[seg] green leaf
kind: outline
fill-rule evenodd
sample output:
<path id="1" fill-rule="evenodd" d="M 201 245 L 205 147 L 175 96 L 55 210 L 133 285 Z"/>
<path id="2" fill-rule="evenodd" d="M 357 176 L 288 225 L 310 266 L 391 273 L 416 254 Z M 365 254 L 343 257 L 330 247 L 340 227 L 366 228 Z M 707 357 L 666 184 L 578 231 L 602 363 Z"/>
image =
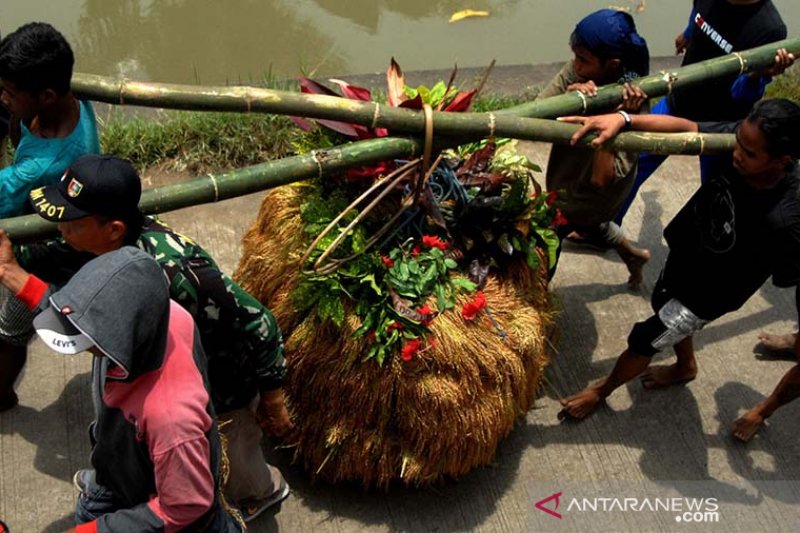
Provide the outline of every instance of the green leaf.
<path id="1" fill-rule="evenodd" d="M 420 270 L 418 262 L 414 260 L 412 260 L 408 262 L 408 270 L 410 274 L 416 275 L 418 274 Z"/>
<path id="2" fill-rule="evenodd" d="M 363 277 L 360 281 L 361 284 L 369 284 L 370 286 L 377 295 L 382 296 L 382 292 L 379 286 L 377 285 L 374 274 L 370 274 Z"/>
<path id="3" fill-rule="evenodd" d="M 429 266 L 429 267 L 425 269 L 422 275 L 421 281 L 423 285 L 428 285 L 437 278 L 437 265 L 434 263 Z"/>
<path id="4" fill-rule="evenodd" d="M 372 326 L 374 318 L 374 314 L 368 314 L 364 319 L 362 324 L 353 334 L 354 337 L 360 337 L 368 333 Z"/>
<path id="5" fill-rule="evenodd" d="M 401 262 L 399 265 L 397 274 L 399 279 L 402 281 L 407 281 L 409 278 L 409 268 L 407 262 Z"/>
<path id="6" fill-rule="evenodd" d="M 443 310 L 447 308 L 447 300 L 445 290 L 443 285 L 437 284 L 434 289 L 437 299 L 437 307 L 439 310 Z"/>
<path id="7" fill-rule="evenodd" d="M 548 268 L 553 269 L 558 261 L 557 252 L 560 242 L 559 238 L 554 230 L 547 228 L 541 228 L 537 227 L 535 230 L 545 243 L 547 247 L 547 252 L 549 264 Z"/>
<path id="8" fill-rule="evenodd" d="M 454 260 L 450 258 L 446 258 L 444 262 L 445 266 L 449 269 L 454 269 L 458 267 L 458 263 Z"/>
<path id="9" fill-rule="evenodd" d="M 376 356 L 380 346 L 379 344 L 374 344 L 370 349 L 367 354 L 365 359 L 367 360 L 372 358 Z"/>
<path id="10" fill-rule="evenodd" d="M 329 319 L 339 327 L 344 323 L 344 307 L 340 299 L 337 295 L 329 293 L 323 293 L 320 297 L 317 309 L 318 316 L 323 320 Z"/>
<path id="11" fill-rule="evenodd" d="M 540 264 L 540 259 L 538 254 L 536 251 L 536 247 L 533 243 L 529 243 L 527 246 L 525 251 L 526 261 L 529 267 L 533 270 L 537 270 Z"/>
<path id="12" fill-rule="evenodd" d="M 477 284 L 468 279 L 461 277 L 455 277 L 451 279 L 451 282 L 454 286 L 467 292 L 471 292 L 477 290 Z"/>
<path id="13" fill-rule="evenodd" d="M 382 366 L 386 356 L 386 347 L 382 345 L 378 345 L 378 348 L 376 352 L 376 360 L 378 364 Z"/>

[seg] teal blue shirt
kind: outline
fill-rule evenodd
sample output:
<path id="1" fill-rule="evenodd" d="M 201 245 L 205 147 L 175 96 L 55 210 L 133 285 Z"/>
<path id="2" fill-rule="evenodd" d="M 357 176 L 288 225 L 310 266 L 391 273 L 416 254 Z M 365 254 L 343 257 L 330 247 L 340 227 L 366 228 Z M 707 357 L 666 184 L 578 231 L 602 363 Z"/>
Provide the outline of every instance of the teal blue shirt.
<path id="1" fill-rule="evenodd" d="M 76 127 L 68 136 L 61 138 L 44 138 L 33 135 L 25 125 L 21 124 L 20 142 L 16 149 L 13 165 L 0 170 L 0 219 L 24 214 L 27 204 L 28 193 L 33 189 L 57 182 L 72 162 L 79 157 L 86 154 L 100 154 L 100 149 L 94 111 L 90 102 L 79 101 L 80 116 Z"/>

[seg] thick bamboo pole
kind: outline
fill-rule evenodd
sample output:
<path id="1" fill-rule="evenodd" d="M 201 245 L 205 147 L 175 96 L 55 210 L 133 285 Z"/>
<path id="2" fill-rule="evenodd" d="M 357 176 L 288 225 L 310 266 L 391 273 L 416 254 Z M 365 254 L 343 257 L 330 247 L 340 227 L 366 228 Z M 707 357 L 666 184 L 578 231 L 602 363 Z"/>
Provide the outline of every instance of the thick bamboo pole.
<path id="1" fill-rule="evenodd" d="M 386 127 L 395 132 L 409 132 L 418 133 L 424 130 L 424 116 L 422 112 L 393 107 L 372 102 L 363 102 L 323 95 L 310 95 L 293 92 L 247 87 L 203 87 L 184 85 L 137 82 L 77 73 L 73 76 L 73 89 L 80 97 L 108 103 L 206 111 L 257 112 L 300 116 L 343 121 L 373 127 Z M 800 55 L 800 38 L 786 40 L 645 77 L 635 82 L 652 97 L 664 95 L 674 88 L 695 85 L 709 79 L 734 75 L 764 68 L 772 64 L 777 48 L 783 48 Z M 572 114 L 590 114 L 612 108 L 622 100 L 622 89 L 619 84 L 602 87 L 595 97 L 587 98 L 579 93 L 570 93 L 506 109 L 496 114 L 497 119 L 505 114 L 529 117 L 548 118 Z M 439 134 L 460 135 L 461 122 L 486 119 L 478 113 L 434 113 L 434 123 Z"/>
<path id="2" fill-rule="evenodd" d="M 174 184 L 157 187 L 143 191 L 140 207 L 145 214 L 161 213 L 186 207 L 228 199 L 298 181 L 340 172 L 348 168 L 396 158 L 413 158 L 419 153 L 417 142 L 410 139 L 395 137 L 362 141 L 326 150 L 316 150 L 304 155 L 277 160 L 216 175 L 210 174 L 189 179 Z M 34 214 L 0 220 L 0 227 L 6 230 L 13 241 L 19 243 L 57 234 L 56 225 Z"/>
<path id="3" fill-rule="evenodd" d="M 306 179 L 338 173 L 348 168 L 371 164 L 388 159 L 411 158 L 420 154 L 421 144 L 411 138 L 387 137 L 356 142 L 326 150 L 317 150 L 305 155 L 282 159 L 240 169 L 217 175 L 211 174 L 188 179 L 178 183 L 145 190 L 140 204 L 142 211 L 151 215 L 200 204 L 214 202 L 255 192 Z M 668 154 L 682 153 L 687 154 L 708 153 L 709 145 L 718 150 L 730 149 L 735 141 L 732 135 L 689 134 L 662 134 L 627 132 L 620 135 L 608 143 L 608 147 L 617 150 L 640 151 Z M 1 220 L 0 225 L 16 243 L 48 236 L 56 233 L 55 225 L 34 214 Z M 571 124 L 547 121 L 553 128 L 552 134 L 561 143 L 567 143 L 578 126 Z M 463 143 L 464 139 L 448 138 L 438 143 L 440 147 L 454 146 Z M 585 146 L 593 137 L 589 136 L 580 143 Z M 522 123 L 531 119 L 518 119 Z"/>

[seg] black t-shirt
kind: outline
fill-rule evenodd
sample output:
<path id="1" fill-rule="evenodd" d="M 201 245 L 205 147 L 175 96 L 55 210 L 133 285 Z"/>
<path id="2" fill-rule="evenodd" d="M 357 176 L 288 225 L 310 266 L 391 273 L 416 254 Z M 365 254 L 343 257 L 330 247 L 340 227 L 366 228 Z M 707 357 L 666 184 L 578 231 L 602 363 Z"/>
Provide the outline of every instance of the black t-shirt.
<path id="1" fill-rule="evenodd" d="M 682 64 L 687 65 L 725 55 L 729 53 L 748 49 L 786 38 L 787 33 L 786 27 L 771 0 L 766 0 L 753 4 L 734 5 L 725 0 L 694 0 L 691 36 Z M 753 102 L 736 102 L 731 98 L 730 88 L 738 75 L 733 75 L 686 88 L 677 88 L 668 98 L 672 114 L 696 121 L 723 121 L 744 119 Z"/>
<path id="2" fill-rule="evenodd" d="M 665 228 L 664 235 L 671 251 L 663 275 L 671 293 L 700 317 L 709 320 L 739 308 L 771 275 L 774 284 L 780 287 L 796 286 L 800 280 L 800 175 L 796 164 L 774 188 L 763 190 L 751 188 L 729 164 L 700 188 Z M 701 123 L 699 131 L 711 133 L 732 133 L 740 123 Z"/>

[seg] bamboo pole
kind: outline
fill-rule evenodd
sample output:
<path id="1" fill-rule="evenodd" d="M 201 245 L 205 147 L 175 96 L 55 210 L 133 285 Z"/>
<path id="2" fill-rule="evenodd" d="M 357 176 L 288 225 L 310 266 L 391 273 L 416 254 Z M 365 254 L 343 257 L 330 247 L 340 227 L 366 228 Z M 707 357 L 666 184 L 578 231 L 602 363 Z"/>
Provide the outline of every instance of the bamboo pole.
<path id="1" fill-rule="evenodd" d="M 375 127 L 389 127 L 398 131 L 422 131 L 425 117 L 419 112 L 332 97 L 244 87 L 198 87 L 164 84 L 146 84 L 77 73 L 73 78 L 73 88 L 78 96 L 109 103 L 201 110 L 258 112 L 299 115 L 360 123 Z M 157 213 L 234 197 L 313 177 L 335 173 L 347 168 L 399 157 L 411 157 L 420 150 L 415 140 L 402 138 L 380 138 L 246 168 L 215 176 L 210 174 L 170 185 L 144 191 L 141 206 L 144 213 Z M 538 117 L 593 112 L 616 105 L 622 99 L 619 85 L 600 88 L 596 97 L 586 100 L 575 94 L 562 95 L 493 113 L 434 113 L 435 133 L 452 136 L 439 144 L 453 146 L 477 137 L 496 135 L 524 139 L 566 143 L 577 126 L 522 117 L 513 114 Z M 713 77 L 730 75 L 764 68 L 770 65 L 778 48 L 787 48 L 791 53 L 800 54 L 800 39 L 790 39 L 640 79 L 637 83 L 651 96 L 664 94 L 675 87 L 692 85 Z M 731 150 L 734 141 L 731 135 L 675 134 L 653 134 L 631 132 L 620 135 L 607 144 L 612 149 L 667 154 L 697 154 Z M 31 240 L 55 234 L 55 226 L 34 214 L 0 221 L 0 225 L 17 241 Z M 589 143 L 593 137 L 589 134 L 580 144 Z"/>
<path id="2" fill-rule="evenodd" d="M 364 102 L 323 95 L 311 95 L 294 92 L 248 87 L 204 87 L 185 85 L 137 82 L 93 75 L 76 73 L 73 77 L 72 88 L 79 97 L 114 104 L 207 111 L 272 113 L 342 121 L 373 127 L 384 127 L 396 132 L 420 133 L 425 129 L 423 112 L 392 107 L 374 102 Z M 784 48 L 800 56 L 800 38 L 793 38 L 709 60 L 642 78 L 634 82 L 652 97 L 664 95 L 674 88 L 692 86 L 713 78 L 735 75 L 765 68 L 772 64 L 777 49 Z M 587 98 L 574 92 L 524 104 L 497 112 L 496 117 L 508 114 L 527 117 L 550 118 L 573 114 L 591 114 L 612 108 L 622 101 L 622 88 L 618 83 L 600 88 L 596 97 Z M 478 113 L 454 113 L 434 112 L 434 119 L 437 132 L 447 135 L 459 135 L 459 121 L 474 119 Z"/>
<path id="3" fill-rule="evenodd" d="M 243 168 L 217 175 L 211 174 L 188 179 L 178 183 L 144 190 L 140 206 L 146 214 L 156 214 L 204 203 L 210 203 L 272 188 L 294 182 L 338 173 L 348 168 L 366 165 L 390 159 L 411 158 L 420 154 L 421 144 L 412 138 L 386 137 L 356 142 L 326 150 L 317 150 L 305 155 L 291 157 Z M 608 142 L 609 149 L 667 154 L 688 154 L 709 153 L 709 146 L 719 150 L 730 150 L 734 142 L 734 135 L 710 134 L 672 134 L 625 132 Z M 55 235 L 56 225 L 34 214 L 0 220 L 0 225 L 16 243 Z M 547 121 L 553 127 L 557 142 L 566 143 L 579 126 L 571 124 Z M 456 146 L 470 139 L 448 138 L 440 141 L 438 148 Z M 579 145 L 586 146 L 594 136 L 589 134 Z M 532 119 L 518 119 L 522 125 Z"/>
<path id="4" fill-rule="evenodd" d="M 349 168 L 395 158 L 412 158 L 419 154 L 417 142 L 411 139 L 396 137 L 362 141 L 330 149 L 313 151 L 308 154 L 282 159 L 247 167 L 216 175 L 212 174 L 191 178 L 177 183 L 143 190 L 140 208 L 145 214 L 155 214 L 206 203 L 211 203 L 252 193 L 311 178 L 337 173 Z M 34 214 L 0 220 L 0 227 L 6 230 L 12 240 L 18 243 L 54 235 L 58 232 L 55 224 Z"/>

